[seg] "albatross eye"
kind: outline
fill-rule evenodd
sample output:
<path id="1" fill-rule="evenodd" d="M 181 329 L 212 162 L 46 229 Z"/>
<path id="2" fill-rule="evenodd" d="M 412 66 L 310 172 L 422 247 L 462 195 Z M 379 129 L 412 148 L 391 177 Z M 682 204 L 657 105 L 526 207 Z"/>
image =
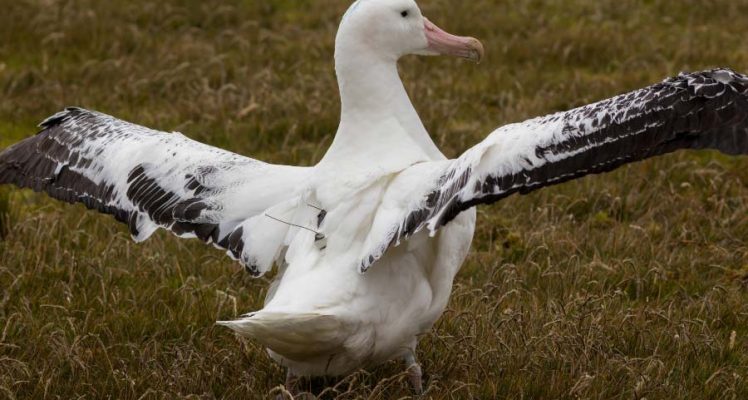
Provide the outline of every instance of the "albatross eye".
<path id="1" fill-rule="evenodd" d="M 410 13 L 406 10 L 400 13 L 403 18 L 407 18 L 409 14 Z"/>

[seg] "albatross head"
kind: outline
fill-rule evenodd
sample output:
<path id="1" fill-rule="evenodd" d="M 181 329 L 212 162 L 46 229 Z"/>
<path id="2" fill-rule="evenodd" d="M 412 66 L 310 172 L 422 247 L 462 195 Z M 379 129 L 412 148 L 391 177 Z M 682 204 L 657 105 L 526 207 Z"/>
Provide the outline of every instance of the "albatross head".
<path id="1" fill-rule="evenodd" d="M 423 16 L 415 0 L 358 0 L 350 7 L 341 24 L 336 43 L 336 55 L 347 54 L 346 48 L 355 47 L 360 54 L 363 49 L 385 60 L 396 61 L 403 56 L 411 54 L 422 55 L 448 55 L 460 57 L 479 62 L 484 54 L 483 44 L 475 38 L 457 36 L 447 33 Z"/>
<path id="2" fill-rule="evenodd" d="M 398 72 L 397 61 L 405 55 L 449 55 L 466 58 L 478 62 L 483 56 L 483 45 L 472 37 L 460 37 L 447 33 L 425 18 L 414 0 L 357 0 L 343 17 L 337 36 L 335 47 L 335 67 L 341 99 L 341 111 L 340 124 L 333 143 L 320 164 L 334 166 L 329 170 L 336 171 L 345 163 L 351 163 L 348 168 L 378 165 L 383 170 L 394 171 L 421 161 L 445 159 L 429 135 L 409 98 Z"/>

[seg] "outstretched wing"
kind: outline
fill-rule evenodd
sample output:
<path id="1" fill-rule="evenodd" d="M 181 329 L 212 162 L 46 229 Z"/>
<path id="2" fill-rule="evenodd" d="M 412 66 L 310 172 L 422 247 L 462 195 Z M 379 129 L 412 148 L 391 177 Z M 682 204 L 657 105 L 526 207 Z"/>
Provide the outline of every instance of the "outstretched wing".
<path id="1" fill-rule="evenodd" d="M 748 154 L 748 77 L 725 68 L 695 73 L 683 74 L 646 88 L 573 110 L 502 127 L 457 159 L 444 163 L 434 163 L 430 166 L 416 166 L 429 181 L 412 206 L 402 211 L 395 221 L 390 218 L 381 222 L 390 226 L 374 226 L 372 230 L 379 236 L 378 240 L 369 240 L 370 245 L 362 255 L 360 269 L 364 272 L 390 247 L 426 228 L 432 233 L 449 222 L 461 212 L 475 205 L 495 202 L 515 193 L 525 194 L 543 187 L 560 183 L 586 175 L 610 171 L 624 164 L 683 149 L 715 149 L 731 155 Z"/>
<path id="2" fill-rule="evenodd" d="M 196 142 L 178 133 L 164 133 L 122 121 L 107 115 L 78 108 L 69 108 L 43 121 L 41 132 L 0 152 L 0 184 L 13 184 L 46 193 L 57 199 L 72 203 L 81 202 L 89 208 L 108 214 L 127 224 L 135 240 L 143 241 L 159 228 L 167 229 L 181 237 L 195 237 L 224 249 L 233 257 L 240 260 L 250 272 L 258 273 L 269 268 L 275 254 L 268 255 L 263 252 L 276 250 L 271 246 L 255 246 L 249 249 L 251 219 L 271 207 L 292 198 L 305 179 L 307 172 L 305 168 L 271 165 Z"/>

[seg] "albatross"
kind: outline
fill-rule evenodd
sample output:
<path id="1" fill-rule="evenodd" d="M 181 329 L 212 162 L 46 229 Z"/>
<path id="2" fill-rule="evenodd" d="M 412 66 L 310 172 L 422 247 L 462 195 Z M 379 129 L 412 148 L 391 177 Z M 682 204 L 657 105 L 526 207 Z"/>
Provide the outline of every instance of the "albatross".
<path id="1" fill-rule="evenodd" d="M 714 149 L 730 155 L 748 155 L 748 77 L 725 68 L 682 74 L 648 87 L 579 108 L 501 127 L 457 158 L 447 159 L 429 136 L 398 75 L 398 60 L 405 55 L 449 55 L 480 62 L 485 50 L 477 39 L 449 34 L 424 17 L 414 0 L 357 0 L 341 21 L 335 44 L 335 68 L 340 89 L 341 111 L 339 128 L 326 155 L 313 167 L 273 165 L 196 142 L 178 133 L 164 133 L 81 108 L 68 108 L 41 122 L 40 132 L 0 152 L 0 183 L 27 188 L 107 214 L 126 224 L 136 242 L 144 241 L 161 227 L 183 238 L 196 238 L 226 251 L 253 276 L 262 276 L 275 267 L 277 271 L 262 309 L 221 324 L 264 345 L 273 359 L 288 369 L 286 388 L 294 393 L 299 378 L 340 375 L 395 359 L 403 360 L 414 392 L 423 392 L 421 368 L 416 357 L 418 338 L 432 328 L 447 306 L 454 279 L 468 253 L 476 224 L 475 207 L 591 174 L 605 173 L 625 164 L 684 149 Z"/>

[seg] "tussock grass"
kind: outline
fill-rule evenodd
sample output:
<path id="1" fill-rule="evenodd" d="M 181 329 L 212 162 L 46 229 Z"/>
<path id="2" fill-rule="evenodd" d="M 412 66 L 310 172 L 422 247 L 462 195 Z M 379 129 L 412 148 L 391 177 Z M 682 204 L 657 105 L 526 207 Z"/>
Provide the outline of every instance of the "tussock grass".
<path id="1" fill-rule="evenodd" d="M 428 378 L 429 398 L 613 398 L 617 399 L 748 398 L 748 160 L 709 153 L 680 153 L 482 208 L 474 249 L 459 276 L 449 310 L 420 346 L 419 354 Z M 181 131 L 193 138 L 268 161 L 308 165 L 315 164 L 331 141 L 339 117 L 331 54 L 336 26 L 347 0 L 206 1 L 28 0 L 4 3 L 0 15 L 0 148 L 34 133 L 37 121 L 67 105 L 85 106 L 160 129 Z M 265 398 L 283 380 L 283 372 L 254 344 L 213 325 L 213 321 L 261 307 L 267 281 L 249 279 L 219 252 L 198 243 L 159 234 L 144 245 L 133 245 L 124 229 L 110 219 L 36 195 L 2 188 L 0 199 L 5 237 L 0 246 L 0 398 L 170 399 L 175 398 Z M 401 70 L 414 101 L 436 141 L 450 155 L 458 154 L 502 124 L 583 104 L 654 82 L 680 71 L 722 66 L 748 71 L 748 2 L 741 0 L 666 0 L 470 1 L 422 0 L 425 13 L 449 30 L 482 38 L 489 57 L 480 67 L 454 60 L 407 58 Z M 330 382 L 325 398 L 396 399 L 409 394 L 398 363 Z"/>

